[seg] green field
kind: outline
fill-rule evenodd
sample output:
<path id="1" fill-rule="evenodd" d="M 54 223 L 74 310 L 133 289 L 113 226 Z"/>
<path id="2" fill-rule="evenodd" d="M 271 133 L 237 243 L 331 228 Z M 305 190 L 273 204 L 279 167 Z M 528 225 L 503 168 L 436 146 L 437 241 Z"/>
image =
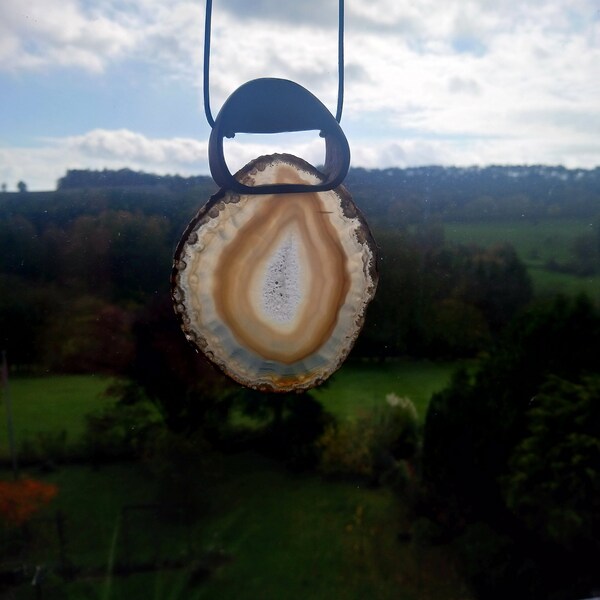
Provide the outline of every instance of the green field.
<path id="1" fill-rule="evenodd" d="M 524 219 L 520 221 L 504 221 L 461 223 L 449 223 L 445 225 L 445 236 L 448 241 L 465 244 L 473 243 L 484 247 L 496 244 L 509 243 L 515 248 L 519 256 L 526 264 L 533 283 L 535 295 L 543 295 L 560 293 L 570 295 L 585 293 L 600 303 L 600 275 L 585 277 L 552 271 L 545 268 L 547 261 L 554 260 L 561 264 L 567 263 L 574 258 L 572 247 L 574 240 L 579 236 L 590 233 L 592 225 L 588 219 L 562 219 L 547 219 L 535 222 Z"/>
<path id="2" fill-rule="evenodd" d="M 81 435 L 85 426 L 85 415 L 107 404 L 107 398 L 103 395 L 111 381 L 108 378 L 90 375 L 79 375 L 77 376 L 58 376 L 25 378 L 21 377 L 12 378 L 9 384 L 16 444 L 17 448 L 27 439 L 32 439 L 39 433 L 55 433 L 66 430 L 68 441 L 76 441 Z M 4 434 L 5 430 L 2 426 L 3 433 L 0 437 L 0 458 L 9 456 L 8 436 Z M 1 420 L 5 422 L 6 397 L 2 394 Z"/>
<path id="3" fill-rule="evenodd" d="M 528 271 L 531 277 L 536 295 L 540 296 L 557 294 L 558 293 L 570 296 L 578 295 L 584 293 L 594 300 L 600 303 L 600 275 L 581 277 L 569 274 L 550 271 L 539 265 L 532 264 L 528 264 Z"/>
<path id="4" fill-rule="evenodd" d="M 432 393 L 439 391 L 448 383 L 457 364 L 424 361 L 395 360 L 380 364 L 364 362 L 353 362 L 344 364 L 323 387 L 312 392 L 325 408 L 340 419 L 352 419 L 361 414 L 383 406 L 387 394 L 392 393 L 401 396 L 408 396 L 414 403 L 421 421 L 424 419 Z"/>
<path id="5" fill-rule="evenodd" d="M 508 243 L 514 246 L 521 258 L 526 261 L 532 261 L 543 263 L 548 260 L 554 259 L 560 262 L 572 259 L 571 244 L 576 237 L 591 231 L 590 221 L 586 219 L 575 219 L 562 218 L 558 219 L 546 219 L 535 222 L 525 219 L 517 221 L 493 221 L 465 223 L 452 222 L 444 225 L 446 239 L 458 243 L 473 243 L 484 246 L 495 244 Z"/>

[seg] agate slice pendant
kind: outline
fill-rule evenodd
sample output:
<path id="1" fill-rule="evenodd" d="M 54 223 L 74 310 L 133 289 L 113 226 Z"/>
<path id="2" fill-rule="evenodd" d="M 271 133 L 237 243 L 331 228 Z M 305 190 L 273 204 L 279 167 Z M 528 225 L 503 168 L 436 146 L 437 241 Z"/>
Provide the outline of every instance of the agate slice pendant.
<path id="1" fill-rule="evenodd" d="M 239 194 L 223 189 L 213 196 L 191 221 L 176 250 L 172 279 L 172 293 L 175 309 L 186 337 L 196 348 L 234 380 L 248 387 L 269 392 L 303 391 L 320 384 L 339 368 L 351 349 L 363 324 L 367 306 L 375 294 L 378 279 L 375 244 L 366 222 L 344 187 L 340 186 L 329 191 L 277 194 Z M 234 176 L 247 187 L 281 183 L 314 185 L 323 181 L 323 175 L 308 163 L 292 155 L 270 155 L 255 159 Z"/>

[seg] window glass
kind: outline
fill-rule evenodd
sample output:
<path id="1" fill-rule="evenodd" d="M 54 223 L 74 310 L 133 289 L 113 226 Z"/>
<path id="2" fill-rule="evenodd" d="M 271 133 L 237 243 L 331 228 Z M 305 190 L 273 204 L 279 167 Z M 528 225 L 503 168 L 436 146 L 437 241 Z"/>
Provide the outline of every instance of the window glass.
<path id="1" fill-rule="evenodd" d="M 600 549 L 600 214 L 600 11 L 593 0 L 508 3 L 351 0 L 345 7 L 345 94 L 341 126 L 351 146 L 351 167 L 343 184 L 368 223 L 378 248 L 379 285 L 358 338 L 345 364 L 324 384 L 303 393 L 266 394 L 242 387 L 211 366 L 186 340 L 173 309 L 170 282 L 174 251 L 193 215 L 219 190 L 210 175 L 202 86 L 204 2 L 5 0 L 0 5 L 0 326 L 0 593 L 15 598 L 309 598 L 580 599 L 600 596 L 597 556 Z M 335 114 L 338 98 L 338 5 L 334 2 L 215 1 L 212 23 L 210 98 L 214 117 L 235 89 L 254 78 L 275 77 L 298 82 Z M 259 156 L 287 152 L 323 169 L 326 141 L 312 130 L 284 135 L 238 134 L 224 144 L 232 173 Z"/>

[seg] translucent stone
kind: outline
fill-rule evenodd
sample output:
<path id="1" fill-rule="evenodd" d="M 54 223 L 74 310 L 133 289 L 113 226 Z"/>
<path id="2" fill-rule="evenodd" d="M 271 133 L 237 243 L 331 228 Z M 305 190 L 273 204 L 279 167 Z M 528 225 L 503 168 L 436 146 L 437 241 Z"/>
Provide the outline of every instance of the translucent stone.
<path id="1" fill-rule="evenodd" d="M 266 391 L 306 390 L 319 384 L 338 368 L 347 356 L 363 324 L 366 307 L 374 295 L 377 284 L 375 245 L 367 225 L 344 186 L 328 192 L 267 195 L 234 195 L 224 189 L 212 197 L 191 222 L 176 251 L 172 295 L 186 310 L 178 313 L 182 327 L 192 343 L 226 373 L 241 384 Z M 273 183 L 297 183 L 314 184 L 320 181 L 320 174 L 306 162 L 289 155 L 259 157 L 235 176 L 247 186 Z"/>

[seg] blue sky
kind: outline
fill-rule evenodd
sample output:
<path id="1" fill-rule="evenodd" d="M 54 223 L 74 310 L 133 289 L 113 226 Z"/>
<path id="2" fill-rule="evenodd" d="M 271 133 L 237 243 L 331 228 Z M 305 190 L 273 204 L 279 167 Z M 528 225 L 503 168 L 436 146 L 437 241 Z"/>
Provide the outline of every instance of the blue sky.
<path id="1" fill-rule="evenodd" d="M 346 97 L 342 124 L 352 148 L 352 164 L 369 168 L 418 165 L 555 164 L 588 168 L 600 165 L 600 5 L 597 0 L 508 1 L 346 0 Z M 202 108 L 202 56 L 204 3 L 175 0 L 3 0 L 0 4 L 0 180 L 13 190 L 21 179 L 32 189 L 51 189 L 68 168 L 132 168 L 150 172 L 190 174 L 207 173 L 207 141 L 209 130 Z M 337 84 L 336 3 L 322 0 L 214 0 L 212 80 L 211 91 L 214 113 L 229 94 L 246 80 L 266 76 L 285 77 L 306 86 L 335 111 Z M 286 150 L 317 164 L 323 160 L 323 141 L 310 133 L 286 137 L 247 136 L 227 144 L 227 156 L 232 170 L 261 154 Z"/>

